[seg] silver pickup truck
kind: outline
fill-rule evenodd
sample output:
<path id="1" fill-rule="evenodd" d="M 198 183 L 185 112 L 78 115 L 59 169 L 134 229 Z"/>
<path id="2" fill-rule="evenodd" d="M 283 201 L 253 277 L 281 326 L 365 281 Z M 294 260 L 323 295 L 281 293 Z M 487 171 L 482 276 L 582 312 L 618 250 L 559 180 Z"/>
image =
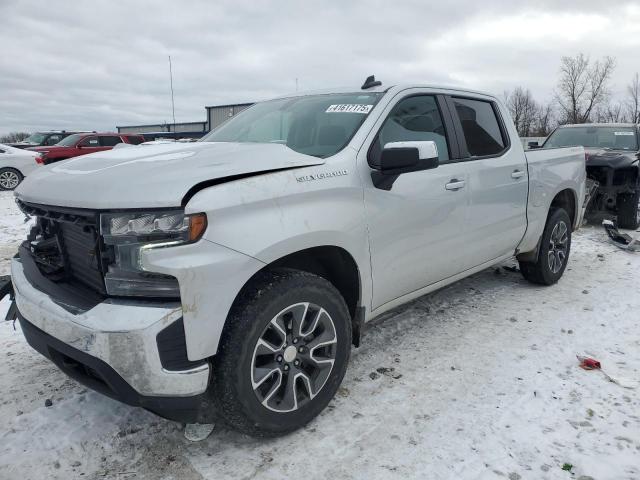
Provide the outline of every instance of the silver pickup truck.
<path id="1" fill-rule="evenodd" d="M 586 161 L 582 147 L 524 152 L 504 106 L 496 97 L 473 91 L 421 85 L 383 86 L 371 78 L 361 87 L 297 94 L 259 103 L 231 119 L 197 143 L 130 147 L 89 155 L 41 168 L 26 179 L 15 192 L 19 206 L 36 224 L 11 264 L 17 315 L 28 343 L 70 376 L 107 395 L 174 420 L 208 422 L 215 417 L 250 435 L 280 435 L 303 426 L 321 412 L 333 397 L 345 374 L 352 344 L 358 345 L 363 324 L 384 312 L 516 255 L 525 279 L 549 286 L 562 277 L 569 255 L 572 231 L 581 223 Z"/>

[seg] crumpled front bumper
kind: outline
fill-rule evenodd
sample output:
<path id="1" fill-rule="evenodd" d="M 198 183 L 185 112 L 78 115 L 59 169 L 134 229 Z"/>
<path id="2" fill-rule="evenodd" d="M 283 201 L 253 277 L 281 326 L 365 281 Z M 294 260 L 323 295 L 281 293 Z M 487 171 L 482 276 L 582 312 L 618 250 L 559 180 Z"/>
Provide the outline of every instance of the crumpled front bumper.
<path id="1" fill-rule="evenodd" d="M 205 392 L 209 383 L 210 367 L 208 362 L 183 371 L 169 371 L 162 367 L 156 336 L 165 328 L 182 319 L 182 307 L 176 302 L 163 304 L 110 300 L 106 300 L 85 312 L 74 315 L 55 302 L 48 296 L 32 286 L 24 274 L 22 263 L 15 257 L 12 262 L 12 278 L 19 315 L 25 336 L 32 346 L 57 364 L 63 371 L 94 389 L 132 405 L 139 405 L 167 417 L 173 418 L 162 411 L 164 407 L 180 409 L 193 401 L 181 402 L 180 399 L 198 400 Z"/>

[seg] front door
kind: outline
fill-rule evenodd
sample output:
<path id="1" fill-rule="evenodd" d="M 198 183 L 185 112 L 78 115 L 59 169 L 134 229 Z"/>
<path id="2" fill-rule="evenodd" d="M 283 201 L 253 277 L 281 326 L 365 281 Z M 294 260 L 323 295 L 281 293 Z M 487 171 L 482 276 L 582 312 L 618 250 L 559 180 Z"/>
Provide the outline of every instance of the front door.
<path id="1" fill-rule="evenodd" d="M 373 310 L 391 301 L 462 271 L 461 252 L 467 242 L 462 234 L 464 226 L 468 196 L 466 185 L 468 178 L 466 162 L 451 162 L 451 137 L 443 119 L 444 105 L 434 95 L 418 94 L 404 97 L 388 108 L 384 122 L 377 132 L 367 152 L 369 164 L 376 164 L 376 157 L 387 143 L 399 141 L 434 141 L 438 148 L 440 165 L 435 169 L 405 173 L 391 179 L 371 170 L 371 183 L 365 178 L 364 200 L 369 232 L 373 287 Z"/>

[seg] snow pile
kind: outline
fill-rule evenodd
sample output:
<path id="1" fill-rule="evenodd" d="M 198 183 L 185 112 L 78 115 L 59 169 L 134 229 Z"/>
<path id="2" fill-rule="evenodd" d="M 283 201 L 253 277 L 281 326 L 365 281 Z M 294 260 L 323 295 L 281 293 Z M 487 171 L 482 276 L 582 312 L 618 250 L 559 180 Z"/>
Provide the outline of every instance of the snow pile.
<path id="1" fill-rule="evenodd" d="M 516 272 L 493 268 L 414 302 L 366 326 L 361 348 L 353 351 L 351 364 L 337 397 L 319 418 L 300 431 L 278 440 L 253 440 L 218 426 L 206 440 L 194 444 L 183 437 L 183 426 L 99 396 L 70 380 L 27 346 L 18 328 L 15 332 L 9 322 L 0 324 L 0 388 L 3 393 L 0 408 L 0 478 L 125 478 L 199 479 L 245 478 L 472 479 L 640 479 L 640 294 L 640 254 L 629 254 L 609 244 L 602 228 L 585 228 L 575 235 L 569 267 L 559 285 L 550 288 L 531 286 Z M 0 249 L 0 273 L 6 273 L 7 259 L 26 232 L 8 194 L 0 194 Z M 579 369 L 576 354 L 592 356 L 601 362 L 603 370 L 621 384 L 609 382 L 602 372 Z M 0 304 L 2 314 L 8 305 Z"/>

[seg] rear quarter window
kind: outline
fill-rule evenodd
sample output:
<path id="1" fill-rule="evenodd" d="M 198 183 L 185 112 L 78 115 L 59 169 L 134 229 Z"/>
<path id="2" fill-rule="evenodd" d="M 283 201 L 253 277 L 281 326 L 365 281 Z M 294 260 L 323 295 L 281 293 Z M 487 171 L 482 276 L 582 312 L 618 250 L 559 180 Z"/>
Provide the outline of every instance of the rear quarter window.
<path id="1" fill-rule="evenodd" d="M 463 132 L 466 142 L 469 155 L 473 157 L 492 156 L 498 155 L 505 150 L 507 145 L 506 136 L 502 130 L 494 107 L 491 102 L 487 101 L 453 97 L 453 102 L 462 127 Z"/>

